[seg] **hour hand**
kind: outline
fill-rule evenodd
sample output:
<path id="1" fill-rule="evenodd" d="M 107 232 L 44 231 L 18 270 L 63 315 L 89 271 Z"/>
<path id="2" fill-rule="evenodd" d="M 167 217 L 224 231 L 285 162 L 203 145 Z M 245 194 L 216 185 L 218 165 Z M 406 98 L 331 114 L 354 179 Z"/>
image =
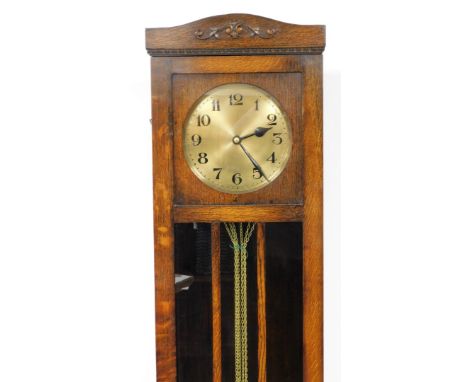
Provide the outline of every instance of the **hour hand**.
<path id="1" fill-rule="evenodd" d="M 262 137 L 268 131 L 273 127 L 257 127 L 255 130 L 254 134 L 258 137 Z"/>
<path id="2" fill-rule="evenodd" d="M 246 135 L 242 137 L 239 137 L 241 141 L 252 136 L 255 136 L 260 137 L 264 136 L 267 131 L 268 131 L 273 127 L 257 127 L 254 132 Z"/>

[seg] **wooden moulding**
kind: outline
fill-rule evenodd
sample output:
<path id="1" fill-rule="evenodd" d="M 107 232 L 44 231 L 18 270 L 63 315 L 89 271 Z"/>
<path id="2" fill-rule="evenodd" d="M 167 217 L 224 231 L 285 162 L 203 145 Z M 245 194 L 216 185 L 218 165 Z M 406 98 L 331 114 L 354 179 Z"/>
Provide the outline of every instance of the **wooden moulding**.
<path id="1" fill-rule="evenodd" d="M 232 206 L 206 205 L 204 206 L 174 206 L 173 212 L 174 214 L 174 222 L 179 223 L 204 222 L 209 223 L 218 221 L 241 222 L 287 222 L 302 221 L 303 217 L 303 206 L 299 205 L 248 205 Z"/>
<path id="2" fill-rule="evenodd" d="M 146 48 L 149 54 L 154 57 L 160 56 L 241 55 L 281 55 L 321 54 L 325 47 L 325 26 L 319 25 L 299 25 L 286 23 L 263 17 L 245 14 L 228 14 L 201 19 L 187 24 L 169 28 L 152 28 L 146 30 Z"/>

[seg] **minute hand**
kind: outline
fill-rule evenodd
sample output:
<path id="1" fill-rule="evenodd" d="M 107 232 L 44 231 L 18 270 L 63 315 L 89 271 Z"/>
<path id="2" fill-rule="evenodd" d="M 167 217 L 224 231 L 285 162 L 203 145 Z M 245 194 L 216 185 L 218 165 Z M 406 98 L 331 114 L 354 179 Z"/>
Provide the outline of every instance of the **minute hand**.
<path id="1" fill-rule="evenodd" d="M 270 180 L 268 179 L 260 165 L 258 163 L 245 148 L 242 143 L 239 143 L 239 145 L 242 149 L 249 159 L 258 170 L 263 177 L 268 181 L 266 182 L 270 182 Z"/>

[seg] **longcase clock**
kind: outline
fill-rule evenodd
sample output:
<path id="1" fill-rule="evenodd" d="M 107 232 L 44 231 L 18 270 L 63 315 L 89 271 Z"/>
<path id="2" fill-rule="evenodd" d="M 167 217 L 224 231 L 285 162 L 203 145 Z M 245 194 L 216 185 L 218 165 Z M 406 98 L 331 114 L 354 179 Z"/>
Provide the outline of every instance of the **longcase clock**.
<path id="1" fill-rule="evenodd" d="M 322 54 L 325 44 L 325 27 L 294 25 L 252 15 L 231 14 L 207 18 L 174 28 L 146 29 L 146 46 L 151 58 L 154 195 L 157 381 L 162 382 L 319 382 L 323 380 L 322 108 Z"/>

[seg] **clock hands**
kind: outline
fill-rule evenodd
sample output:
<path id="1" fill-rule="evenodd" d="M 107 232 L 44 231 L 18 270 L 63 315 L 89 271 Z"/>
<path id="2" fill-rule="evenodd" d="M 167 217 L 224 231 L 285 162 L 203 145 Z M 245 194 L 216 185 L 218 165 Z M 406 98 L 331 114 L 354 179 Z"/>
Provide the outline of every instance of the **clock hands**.
<path id="1" fill-rule="evenodd" d="M 268 182 L 270 182 L 270 180 L 268 179 L 260 165 L 258 163 L 246 149 L 242 143 L 240 141 L 238 144 L 242 149 L 252 163 L 259 172 L 267 181 Z"/>
<path id="2" fill-rule="evenodd" d="M 265 174 L 265 173 L 261 167 L 258 163 L 247 150 L 242 143 L 242 140 L 253 136 L 262 137 L 264 136 L 266 132 L 270 130 L 272 127 L 267 128 L 265 127 L 257 127 L 253 133 L 249 134 L 246 135 L 242 137 L 236 136 L 232 139 L 233 143 L 240 146 L 246 155 L 255 167 L 259 172 L 267 181 L 267 182 L 271 182 L 270 181 Z"/>

